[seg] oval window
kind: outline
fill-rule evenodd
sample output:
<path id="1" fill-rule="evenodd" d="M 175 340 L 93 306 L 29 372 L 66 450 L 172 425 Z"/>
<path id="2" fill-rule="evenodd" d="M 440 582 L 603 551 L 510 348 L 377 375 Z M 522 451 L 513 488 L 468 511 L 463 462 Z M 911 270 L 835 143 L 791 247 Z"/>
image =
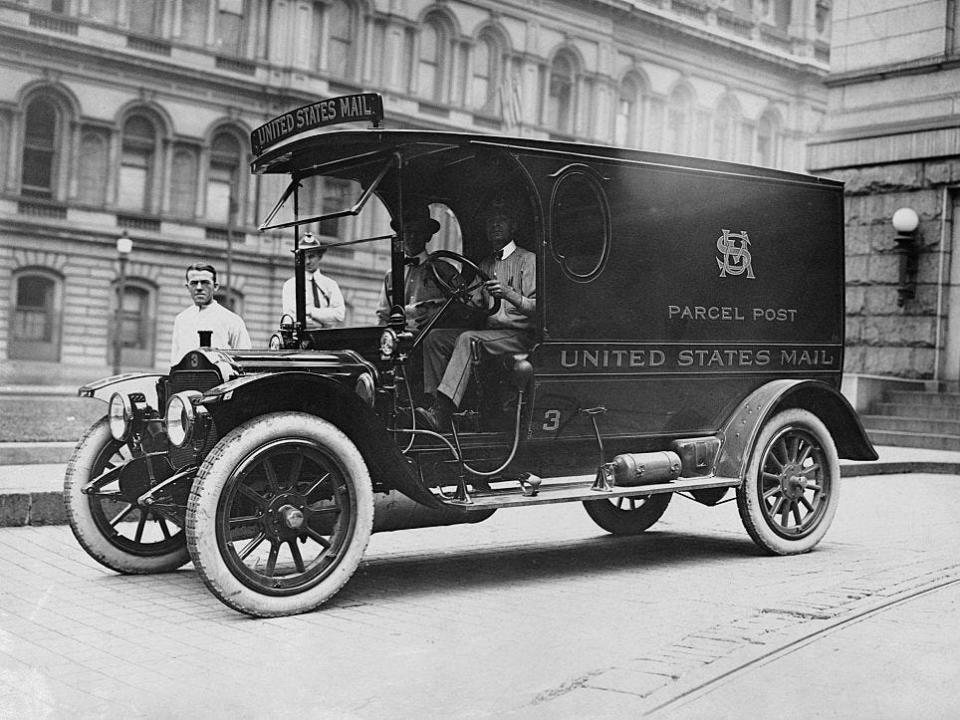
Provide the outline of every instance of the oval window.
<path id="1" fill-rule="evenodd" d="M 554 187 L 551 203 L 551 251 L 555 260 L 560 263 L 565 275 L 575 282 L 589 282 L 600 274 L 608 256 L 610 238 L 608 205 L 598 179 L 584 167 L 569 170 L 561 174 Z"/>

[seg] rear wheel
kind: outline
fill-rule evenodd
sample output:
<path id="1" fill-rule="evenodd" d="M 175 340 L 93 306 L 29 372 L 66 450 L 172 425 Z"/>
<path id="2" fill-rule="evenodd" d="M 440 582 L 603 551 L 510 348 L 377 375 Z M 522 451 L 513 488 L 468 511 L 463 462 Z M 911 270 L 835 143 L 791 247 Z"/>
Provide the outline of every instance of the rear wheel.
<path id="1" fill-rule="evenodd" d="M 64 498 L 70 526 L 79 543 L 91 556 L 106 567 L 121 573 L 144 574 L 167 572 L 179 568 L 189 560 L 184 530 L 172 521 L 124 498 L 118 478 L 111 479 L 105 474 L 132 458 L 129 447 L 112 438 L 106 418 L 102 418 L 89 429 L 79 441 L 67 466 L 64 485 Z M 81 492 L 95 482 L 95 488 L 88 494 Z"/>
<path id="2" fill-rule="evenodd" d="M 353 442 L 333 424 L 309 414 L 284 412 L 267 415 L 242 424 L 219 441 L 202 465 L 193 486 L 187 513 L 188 546 L 196 567 L 208 588 L 225 604 L 241 612 L 260 617 L 288 615 L 313 610 L 338 592 L 359 566 L 371 534 L 373 517 L 373 490 L 366 464 Z"/>
<path id="3" fill-rule="evenodd" d="M 835 515 L 839 498 L 839 463 L 836 449 L 829 431 L 815 415 L 803 409 L 790 409 L 779 413 L 765 424 L 753 449 L 744 482 L 737 493 L 737 504 L 742 521 L 751 538 L 762 548 L 772 554 L 785 555 L 810 551 L 824 536 Z"/>
<path id="4" fill-rule="evenodd" d="M 615 535 L 628 535 L 639 534 L 645 531 L 658 521 L 664 513 L 672 497 L 672 493 L 660 493 L 650 495 L 586 501 L 583 504 L 587 513 L 596 524 L 606 531 Z"/>

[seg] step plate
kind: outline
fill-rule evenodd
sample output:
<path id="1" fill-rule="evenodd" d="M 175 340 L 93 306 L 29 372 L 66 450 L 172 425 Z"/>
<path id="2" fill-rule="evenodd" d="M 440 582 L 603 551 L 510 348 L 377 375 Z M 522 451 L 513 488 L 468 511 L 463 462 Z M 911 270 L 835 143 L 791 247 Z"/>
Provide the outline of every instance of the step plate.
<path id="1" fill-rule="evenodd" d="M 740 485 L 740 478 L 713 476 L 694 478 L 681 478 L 676 481 L 639 486 L 621 487 L 600 491 L 592 489 L 594 479 L 591 475 L 573 478 L 559 478 L 541 486 L 537 495 L 524 495 L 520 488 L 496 489 L 470 494 L 469 500 L 441 500 L 446 506 L 462 509 L 466 511 L 551 504 L 568 502 L 642 496 L 659 493 L 687 491 L 723 487 L 736 487 Z"/>

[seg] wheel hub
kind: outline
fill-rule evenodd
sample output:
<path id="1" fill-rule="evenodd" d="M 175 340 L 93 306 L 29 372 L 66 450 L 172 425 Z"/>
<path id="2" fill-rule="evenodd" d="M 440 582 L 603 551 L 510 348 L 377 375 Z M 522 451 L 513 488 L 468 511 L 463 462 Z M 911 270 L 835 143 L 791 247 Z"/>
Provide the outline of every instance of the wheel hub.
<path id="1" fill-rule="evenodd" d="M 802 473 L 802 468 L 798 465 L 794 463 L 788 463 L 783 469 L 780 475 L 780 481 L 781 489 L 784 495 L 791 500 L 795 500 L 801 497 L 804 493 L 807 487 L 807 479 Z"/>
<path id="2" fill-rule="evenodd" d="M 304 512 L 305 500 L 298 495 L 285 493 L 272 499 L 263 517 L 264 528 L 267 534 L 275 539 L 286 540 L 299 535 L 306 521 Z"/>

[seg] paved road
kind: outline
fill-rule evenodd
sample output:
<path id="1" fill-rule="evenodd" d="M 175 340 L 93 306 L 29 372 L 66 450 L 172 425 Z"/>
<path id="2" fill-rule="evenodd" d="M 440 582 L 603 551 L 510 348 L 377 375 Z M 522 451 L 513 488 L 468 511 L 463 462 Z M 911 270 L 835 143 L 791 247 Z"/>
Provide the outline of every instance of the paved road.
<path id="1" fill-rule="evenodd" d="M 254 621 L 236 614 L 210 596 L 191 569 L 154 577 L 121 577 L 102 569 L 81 551 L 65 527 L 0 528 L 0 717 L 261 718 L 289 715 L 323 718 L 501 718 L 532 719 L 665 717 L 792 717 L 896 718 L 903 707 L 931 708 L 923 717 L 958 717 L 956 634 L 927 631 L 939 611 L 956 610 L 957 586 L 906 598 L 960 577 L 957 476 L 894 476 L 847 478 L 835 524 L 816 553 L 790 558 L 760 557 L 742 529 L 733 503 L 709 510 L 677 497 L 661 522 L 642 538 L 613 538 L 600 532 L 577 505 L 502 511 L 482 524 L 375 535 L 362 569 L 326 609 L 298 617 Z M 879 714 L 873 696 L 898 674 L 898 704 Z M 899 622 L 894 666 L 878 635 Z M 831 663 L 853 664 L 863 671 L 837 675 Z"/>

